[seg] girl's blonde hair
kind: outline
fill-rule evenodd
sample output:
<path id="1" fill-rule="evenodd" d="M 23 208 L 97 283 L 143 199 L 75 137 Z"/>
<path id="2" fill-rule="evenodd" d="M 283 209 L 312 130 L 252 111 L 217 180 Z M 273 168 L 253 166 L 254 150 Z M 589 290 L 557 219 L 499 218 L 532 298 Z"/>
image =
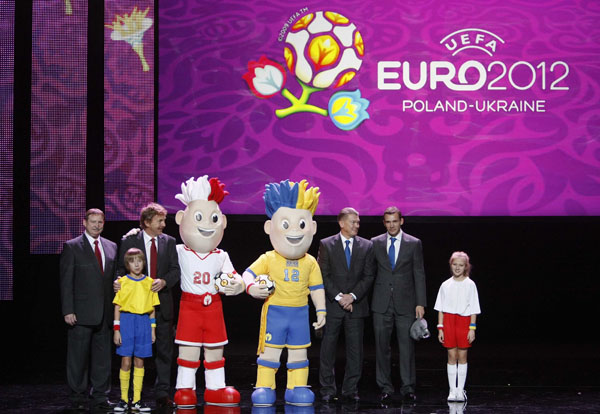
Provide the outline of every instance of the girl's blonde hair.
<path id="1" fill-rule="evenodd" d="M 470 276 L 471 268 L 470 260 L 468 255 L 465 252 L 461 251 L 455 251 L 451 256 L 449 261 L 449 265 L 451 266 L 454 259 L 459 258 L 460 258 L 464 259 L 466 263 L 465 270 L 465 274 L 468 278 Z M 451 273 L 452 275 L 452 270 Z"/>

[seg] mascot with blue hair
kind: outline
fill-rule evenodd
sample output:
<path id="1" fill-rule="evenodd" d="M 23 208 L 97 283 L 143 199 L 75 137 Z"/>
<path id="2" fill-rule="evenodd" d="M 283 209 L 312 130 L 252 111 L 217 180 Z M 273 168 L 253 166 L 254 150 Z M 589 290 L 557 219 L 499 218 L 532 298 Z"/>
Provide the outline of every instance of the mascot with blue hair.
<path id="1" fill-rule="evenodd" d="M 276 386 L 275 375 L 280 365 L 280 358 L 283 347 L 288 349 L 286 403 L 298 406 L 308 406 L 314 403 L 314 394 L 308 387 L 308 366 L 307 349 L 310 345 L 310 331 L 308 298 L 309 294 L 315 307 L 317 320 L 313 325 L 316 330 L 322 328 L 326 322 L 325 295 L 321 271 L 315 258 L 307 253 L 317 228 L 313 215 L 317 207 L 320 193 L 316 187 L 309 188 L 306 179 L 296 183 L 286 180 L 279 183 L 267 184 L 264 197 L 268 219 L 264 225 L 264 231 L 269 236 L 273 249 L 261 255 L 243 274 L 246 290 L 252 297 L 265 300 L 261 315 L 257 365 L 257 379 L 252 401 L 254 406 L 272 406 L 276 399 Z M 275 283 L 275 290 L 270 290 L 267 284 L 259 283 L 268 277 Z"/>

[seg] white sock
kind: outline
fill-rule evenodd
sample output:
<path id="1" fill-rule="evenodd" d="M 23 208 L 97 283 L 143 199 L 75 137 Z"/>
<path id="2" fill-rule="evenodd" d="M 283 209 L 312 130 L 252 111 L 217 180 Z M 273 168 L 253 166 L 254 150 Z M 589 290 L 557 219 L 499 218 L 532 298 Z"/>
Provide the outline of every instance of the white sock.
<path id="1" fill-rule="evenodd" d="M 464 364 L 458 364 L 458 389 L 462 391 L 464 388 L 466 380 L 468 364 L 466 363 Z"/>
<path id="2" fill-rule="evenodd" d="M 225 386 L 225 374 L 224 367 L 214 369 L 205 369 L 205 383 L 206 389 L 215 390 L 227 387 Z"/>
<path id="3" fill-rule="evenodd" d="M 456 388 L 457 374 L 457 368 L 456 364 L 452 365 L 451 364 L 447 364 L 448 383 L 449 383 L 450 392 L 454 392 Z"/>
<path id="4" fill-rule="evenodd" d="M 178 367 L 178 372 L 176 382 L 176 389 L 189 388 L 196 390 L 196 374 L 197 368 L 184 367 L 180 365 Z"/>

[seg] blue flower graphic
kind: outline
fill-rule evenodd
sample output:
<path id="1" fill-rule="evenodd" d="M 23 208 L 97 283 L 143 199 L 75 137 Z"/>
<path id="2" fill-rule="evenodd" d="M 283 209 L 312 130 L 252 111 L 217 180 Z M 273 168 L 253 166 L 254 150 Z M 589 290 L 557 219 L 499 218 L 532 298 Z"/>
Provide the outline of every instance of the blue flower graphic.
<path id="1" fill-rule="evenodd" d="M 348 91 L 341 91 L 336 93 L 330 98 L 328 106 L 328 113 L 333 123 L 339 128 L 346 131 L 354 129 L 360 125 L 365 119 L 369 119 L 369 115 L 367 109 L 370 103 L 367 99 L 361 98 L 360 89 L 352 92 Z"/>

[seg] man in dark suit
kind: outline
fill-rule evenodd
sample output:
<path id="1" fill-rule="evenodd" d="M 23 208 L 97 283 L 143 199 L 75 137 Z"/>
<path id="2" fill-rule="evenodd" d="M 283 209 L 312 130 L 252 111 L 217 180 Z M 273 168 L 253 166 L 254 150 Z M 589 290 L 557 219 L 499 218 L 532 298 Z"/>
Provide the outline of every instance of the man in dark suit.
<path id="1" fill-rule="evenodd" d="M 410 328 L 415 319 L 423 317 L 426 304 L 426 289 L 421 240 L 402 232 L 401 227 L 404 221 L 400 211 L 395 207 L 390 207 L 384 211 L 384 222 L 387 232 L 371 239 L 377 268 L 377 274 L 374 285 L 372 306 L 376 351 L 376 381 L 381 390 L 380 400 L 384 403 L 389 401 L 394 390 L 391 378 L 391 358 L 390 341 L 392 332 L 395 326 L 399 350 L 400 373 L 402 386 L 400 391 L 405 401 L 416 401 L 415 390 L 416 378 L 415 369 L 414 342 L 409 334 Z"/>
<path id="2" fill-rule="evenodd" d="M 111 325 L 113 320 L 112 295 L 111 285 L 115 274 L 117 249 L 116 244 L 100 236 L 104 226 L 104 213 L 98 209 L 90 209 L 86 213 L 83 223 L 85 231 L 82 235 L 64 243 L 60 259 L 60 286 L 63 317 L 68 326 L 67 364 L 67 379 L 71 392 L 70 396 L 73 408 L 81 410 L 87 409 L 88 402 L 87 388 L 89 371 L 89 380 L 92 386 L 92 409 L 110 410 L 113 404 L 106 399 L 110 388 L 111 353 Z"/>
<path id="3" fill-rule="evenodd" d="M 119 262 L 117 273 L 120 276 L 127 273 L 124 262 L 124 256 L 128 249 L 137 248 L 144 252 L 146 257 L 146 266 L 143 272 L 154 279 L 151 290 L 158 293 L 160 305 L 156 307 L 156 353 L 155 362 L 157 373 L 155 389 L 155 398 L 159 407 L 171 407 L 174 403 L 170 398 L 170 383 L 174 344 L 173 331 L 173 319 L 174 315 L 172 291 L 178 284 L 180 279 L 180 271 L 175 238 L 162 233 L 166 223 L 167 209 L 156 203 L 150 203 L 141 210 L 140 223 L 142 230 L 137 234 L 124 237 L 119 248 Z"/>
<path id="4" fill-rule="evenodd" d="M 370 241 L 357 236 L 360 222 L 358 211 L 348 206 L 340 211 L 338 218 L 340 233 L 321 240 L 319 248 L 318 261 L 322 273 L 326 296 L 327 323 L 324 328 L 320 354 L 320 369 L 319 373 L 322 401 L 328 403 L 336 394 L 335 371 L 336 347 L 342 326 L 345 333 L 346 355 L 346 363 L 341 396 L 348 402 L 359 402 L 358 385 L 362 372 L 364 319 L 369 315 L 368 293 L 374 278 L 374 269 L 372 245 Z"/>

